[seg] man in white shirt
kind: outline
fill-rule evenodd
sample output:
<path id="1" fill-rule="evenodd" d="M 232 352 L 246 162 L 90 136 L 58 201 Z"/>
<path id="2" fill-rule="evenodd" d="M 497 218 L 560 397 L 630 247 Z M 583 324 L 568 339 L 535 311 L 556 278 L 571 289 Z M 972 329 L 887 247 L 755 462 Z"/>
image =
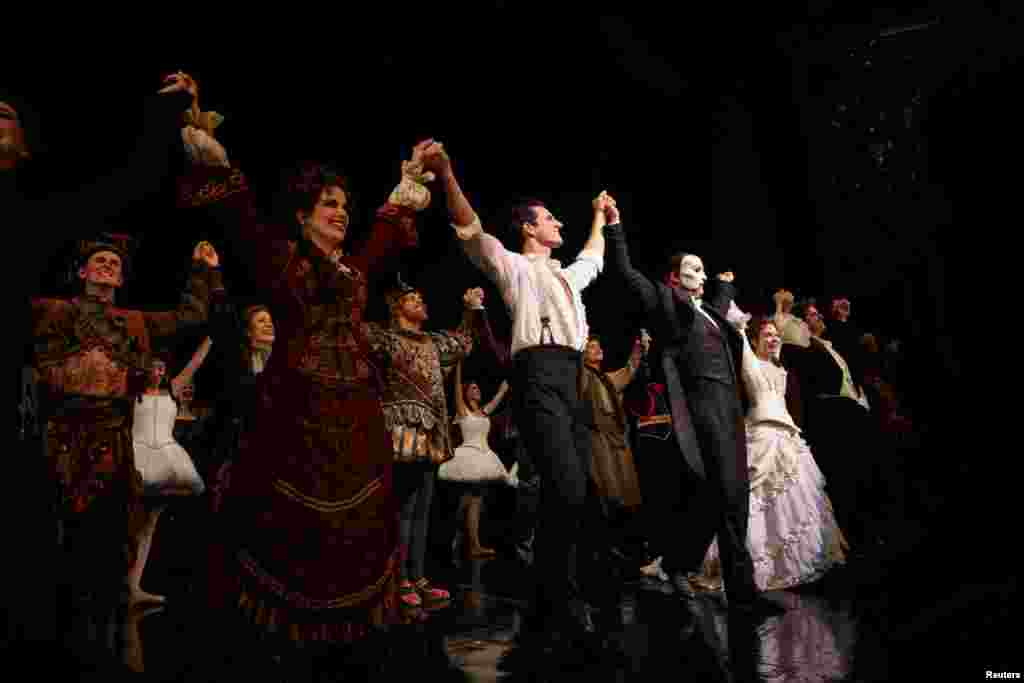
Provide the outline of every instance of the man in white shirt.
<path id="1" fill-rule="evenodd" d="M 449 210 L 458 239 L 468 258 L 496 284 L 511 316 L 512 388 L 520 437 L 541 477 L 541 510 L 536 542 L 537 598 L 533 632 L 548 632 L 558 642 L 570 643 L 593 632 L 577 577 L 577 558 L 594 526 L 583 519 L 595 519 L 589 498 L 591 449 L 588 418 L 578 392 L 582 358 L 589 332 L 581 293 L 603 270 L 606 211 L 615 201 L 603 191 L 593 202 L 593 219 L 590 236 L 576 259 L 566 267 L 551 258 L 552 251 L 562 245 L 562 223 L 539 201 L 524 202 L 513 211 L 513 228 L 521 237 L 521 252 L 508 251 L 496 237 L 483 230 L 478 217 L 460 189 L 445 154 L 426 162 L 445 184 Z"/>

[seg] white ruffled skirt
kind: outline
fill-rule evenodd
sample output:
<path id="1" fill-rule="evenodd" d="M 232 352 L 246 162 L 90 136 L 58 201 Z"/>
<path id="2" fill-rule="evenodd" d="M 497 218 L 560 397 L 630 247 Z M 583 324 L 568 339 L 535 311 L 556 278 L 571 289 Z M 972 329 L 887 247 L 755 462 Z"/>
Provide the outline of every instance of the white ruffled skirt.
<path id="1" fill-rule="evenodd" d="M 462 483 L 510 483 L 510 474 L 496 453 L 489 449 L 482 449 L 476 446 L 463 444 L 454 450 L 454 457 L 440 465 L 438 477 L 442 480 L 452 481 Z"/>
<path id="2" fill-rule="evenodd" d="M 146 495 L 185 494 L 200 495 L 205 489 L 205 485 L 192 460 L 184 448 L 175 442 L 155 446 L 135 440 L 134 444 L 135 464 L 143 479 Z"/>
<path id="3" fill-rule="evenodd" d="M 747 426 L 748 463 L 751 485 L 750 513 L 747 542 L 754 565 L 754 580 L 759 590 L 777 590 L 813 582 L 835 565 L 844 563 L 848 546 L 837 524 L 830 500 L 825 492 L 825 478 L 818 467 L 808 446 L 798 433 L 788 428 L 771 424 Z M 712 544 L 706 557 L 703 575 L 697 582 L 713 588 L 720 582 L 717 541 Z"/>

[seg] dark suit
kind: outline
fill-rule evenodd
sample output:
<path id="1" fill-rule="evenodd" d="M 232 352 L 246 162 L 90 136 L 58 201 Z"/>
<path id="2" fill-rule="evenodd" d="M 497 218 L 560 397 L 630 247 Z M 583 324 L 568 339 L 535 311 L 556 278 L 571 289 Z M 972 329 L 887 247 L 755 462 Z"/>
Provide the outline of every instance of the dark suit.
<path id="1" fill-rule="evenodd" d="M 874 525 L 871 519 L 877 507 L 871 500 L 878 495 L 872 485 L 877 464 L 878 438 L 869 412 L 855 400 L 840 395 L 843 384 L 843 369 L 820 340 L 812 337 L 809 346 L 805 348 L 788 344 L 783 345 L 781 360 L 787 368 L 795 371 L 804 405 L 804 435 L 814 454 L 817 463 L 825 476 L 829 493 L 839 523 L 853 545 L 863 542 L 868 529 Z"/>
<path id="2" fill-rule="evenodd" d="M 631 294 L 639 301 L 660 351 L 651 363 L 653 373 L 665 384 L 670 408 L 677 457 L 686 462 L 680 487 L 692 492 L 681 516 L 663 521 L 676 535 L 676 552 L 663 560 L 663 566 L 672 571 L 696 571 L 711 541 L 717 534 L 726 586 L 733 601 L 752 600 L 755 592 L 752 563 L 746 543 L 749 512 L 749 481 L 739 375 L 743 344 L 741 336 L 724 317 L 735 291 L 733 284 L 721 282 L 715 296 L 703 305 L 707 318 L 696 310 L 687 293 L 650 280 L 631 265 L 622 229 L 612 226 L 607 230 L 606 268 L 623 279 Z"/>

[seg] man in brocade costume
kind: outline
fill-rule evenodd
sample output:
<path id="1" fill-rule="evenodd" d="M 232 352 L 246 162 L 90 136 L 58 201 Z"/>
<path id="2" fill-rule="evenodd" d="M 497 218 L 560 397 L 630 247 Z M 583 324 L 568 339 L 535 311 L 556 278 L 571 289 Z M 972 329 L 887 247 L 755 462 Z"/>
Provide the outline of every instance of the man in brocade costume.
<path id="1" fill-rule="evenodd" d="M 472 353 L 473 339 L 482 337 L 481 328 L 487 323 L 483 307 L 483 289 L 468 290 L 464 296 L 466 311 L 460 328 L 453 332 L 425 332 L 422 327 L 428 316 L 427 308 L 419 291 L 400 281 L 386 296 L 391 315 L 391 329 L 379 331 L 376 340 L 390 361 L 385 374 L 386 385 L 382 399 L 385 421 L 394 446 L 396 496 L 401 507 L 400 542 L 403 547 L 399 592 L 403 604 L 409 607 L 429 606 L 450 600 L 449 591 L 431 585 L 424 573 L 430 511 L 438 466 L 453 458 L 444 385 L 444 379 L 459 361 Z"/>
<path id="2" fill-rule="evenodd" d="M 127 236 L 105 236 L 102 240 L 80 242 L 81 266 L 77 274 L 84 284 L 82 295 L 69 299 L 40 298 L 32 300 L 33 367 L 39 382 L 48 466 L 59 491 L 59 515 L 65 526 L 64 542 L 84 587 L 102 591 L 119 589 L 134 552 L 131 541 L 143 520 L 141 504 L 142 481 L 134 462 L 132 427 L 134 400 L 144 389 L 147 367 L 155 339 L 172 336 L 185 327 L 206 322 L 212 301 L 221 301 L 224 295 L 216 252 L 208 245 L 197 245 L 193 253 L 193 268 L 180 304 L 173 312 L 147 312 L 117 308 L 114 298 L 127 270 Z"/>

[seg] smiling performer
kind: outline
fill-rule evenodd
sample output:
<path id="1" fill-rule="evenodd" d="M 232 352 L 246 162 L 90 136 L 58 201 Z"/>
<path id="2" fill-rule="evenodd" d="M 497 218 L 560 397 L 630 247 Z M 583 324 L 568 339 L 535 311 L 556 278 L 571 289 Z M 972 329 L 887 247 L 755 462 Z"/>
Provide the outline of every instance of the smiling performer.
<path id="1" fill-rule="evenodd" d="M 388 291 L 386 298 L 391 314 L 391 329 L 375 331 L 372 343 L 386 354 L 389 360 L 382 403 L 387 428 L 392 438 L 395 463 L 394 477 L 396 494 L 401 509 L 400 542 L 404 552 L 400 570 L 399 593 L 403 605 L 413 608 L 440 604 L 450 599 L 449 591 L 432 585 L 424 574 L 430 512 L 438 466 L 453 458 L 449 434 L 444 379 L 456 365 L 473 350 L 471 331 L 483 320 L 483 289 L 468 290 L 464 295 L 465 313 L 460 329 L 450 332 L 429 332 L 422 330 L 429 314 L 421 292 L 398 279 L 398 285 Z"/>
<path id="2" fill-rule="evenodd" d="M 497 238 L 484 231 L 476 214 L 461 190 L 444 151 L 426 161 L 446 185 L 449 211 L 459 242 L 471 262 L 485 273 L 498 287 L 512 318 L 511 347 L 516 418 L 522 440 L 541 476 L 541 521 L 537 539 L 536 562 L 539 582 L 534 626 L 529 634 L 549 633 L 557 643 L 584 640 L 594 631 L 577 579 L 577 557 L 582 535 L 595 531 L 582 524 L 587 512 L 591 452 L 589 420 L 579 394 L 582 355 L 589 333 L 581 293 L 603 269 L 606 210 L 615 201 L 603 191 L 593 202 L 593 220 L 588 240 L 574 262 L 565 268 L 550 256 L 562 243 L 562 224 L 543 203 L 532 199 L 515 207 L 511 226 L 522 252 L 508 251 Z"/>
<path id="3" fill-rule="evenodd" d="M 745 333 L 741 374 L 751 403 L 746 416 L 746 437 L 750 490 L 750 524 L 747 542 L 753 560 L 755 582 L 759 590 L 779 590 L 815 581 L 832 567 L 845 561 L 846 542 L 836 522 L 831 502 L 825 491 L 825 479 L 786 406 L 787 371 L 778 363 L 782 340 L 772 318 L 757 318 L 748 326 L 751 316 L 743 313 L 732 303 L 727 318 L 739 330 Z M 705 570 L 698 582 L 711 589 L 716 588 L 717 546 L 713 544 L 705 561 Z"/>
<path id="4" fill-rule="evenodd" d="M 609 265 L 635 296 L 660 342 L 660 358 L 651 366 L 659 382 L 666 385 L 674 435 L 664 461 L 685 462 L 675 479 L 679 487 L 692 490 L 685 511 L 677 504 L 678 518 L 663 526 L 677 537 L 674 546 L 665 538 L 666 552 L 662 565 L 682 598 L 694 598 L 687 574 L 697 572 L 717 532 L 721 553 L 723 574 L 731 608 L 740 612 L 766 614 L 779 610 L 775 604 L 759 599 L 753 577 L 753 564 L 746 544 L 749 512 L 749 483 L 743 415 L 740 399 L 743 341 L 739 332 L 725 319 L 735 292 L 732 273 L 720 273 L 713 298 L 703 300 L 706 277 L 702 260 L 694 254 L 681 253 L 671 256 L 662 282 L 653 282 L 632 267 L 623 231 L 616 220 L 605 230 L 610 244 Z"/>
<path id="5" fill-rule="evenodd" d="M 34 367 L 43 387 L 47 445 L 51 468 L 61 493 L 61 513 L 67 528 L 66 544 L 75 562 L 75 576 L 82 578 L 90 589 L 113 589 L 109 582 L 124 577 L 134 557 L 124 558 L 123 550 L 127 547 L 131 557 L 139 549 L 134 546 L 145 520 L 141 505 L 143 481 L 135 465 L 132 435 L 134 399 L 146 389 L 153 339 L 173 335 L 186 326 L 207 321 L 212 297 L 219 306 L 224 299 L 217 252 L 207 243 L 197 245 L 193 253 L 193 270 L 178 310 L 158 313 L 117 308 L 113 299 L 127 272 L 127 236 L 104 235 L 100 240 L 80 242 L 81 266 L 77 274 L 84 284 L 84 293 L 72 299 L 36 299 L 31 303 L 34 320 Z"/>
<path id="6" fill-rule="evenodd" d="M 258 212 L 245 176 L 237 167 L 224 167 L 226 153 L 219 145 L 191 155 L 196 164 L 179 186 L 179 200 L 186 206 L 205 208 L 219 222 L 242 262 L 248 265 L 274 320 L 276 349 L 257 381 L 261 394 L 251 432 L 233 468 L 223 511 L 233 527 L 232 540 L 241 582 L 236 604 L 263 633 L 295 645 L 324 646 L 367 639 L 378 625 L 400 621 L 397 579 L 399 564 L 399 518 L 393 491 L 393 447 L 381 404 L 387 358 L 363 317 L 368 297 L 368 278 L 405 248 L 417 245 L 416 215 L 431 202 L 422 160 L 434 141 L 426 140 L 413 147 L 411 159 L 401 164 L 401 181 L 376 212 L 369 239 L 354 252 L 346 246 L 352 202 L 348 181 L 323 164 L 300 164 L 279 197 L 282 222 L 269 221 Z"/>

